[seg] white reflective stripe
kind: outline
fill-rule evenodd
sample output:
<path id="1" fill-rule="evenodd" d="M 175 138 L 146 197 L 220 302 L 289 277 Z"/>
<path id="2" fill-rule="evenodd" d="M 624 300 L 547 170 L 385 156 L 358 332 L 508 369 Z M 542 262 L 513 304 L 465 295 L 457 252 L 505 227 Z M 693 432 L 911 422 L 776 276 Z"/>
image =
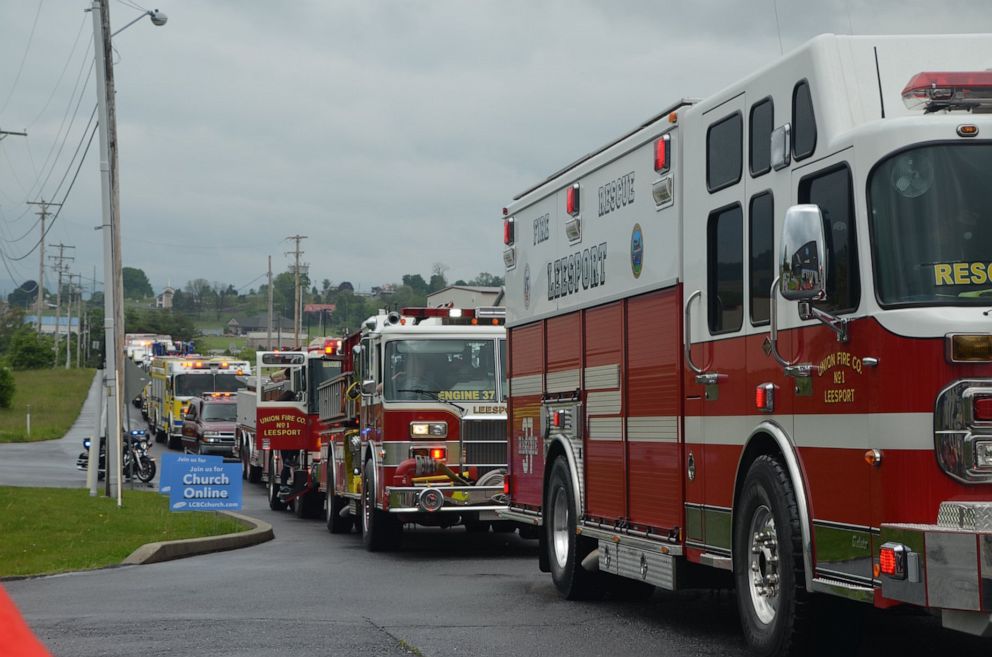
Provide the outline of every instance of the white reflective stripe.
<path id="1" fill-rule="evenodd" d="M 589 392 L 586 397 L 587 409 L 587 415 L 616 415 L 620 413 L 621 407 L 621 393 L 618 389 L 617 391 L 601 392 Z"/>
<path id="2" fill-rule="evenodd" d="M 546 392 L 551 393 L 567 392 L 577 390 L 580 384 L 580 370 L 577 368 L 556 372 L 549 372 L 546 376 Z"/>
<path id="3" fill-rule="evenodd" d="M 585 368 L 584 375 L 584 387 L 586 390 L 609 389 L 618 388 L 620 384 L 619 369 L 619 364 L 612 364 Z"/>
<path id="4" fill-rule="evenodd" d="M 933 413 L 839 414 L 782 415 L 762 416 L 755 415 L 737 416 L 703 416 L 686 420 L 686 442 L 721 445 L 743 445 L 756 425 L 765 420 L 771 420 L 779 424 L 792 441 L 799 447 L 811 447 L 863 449 L 933 450 Z"/>
<path id="5" fill-rule="evenodd" d="M 629 442 L 677 442 L 679 433 L 679 418 L 675 416 L 655 416 L 651 417 L 627 417 L 627 436 Z"/>
<path id="6" fill-rule="evenodd" d="M 534 375 L 528 375 L 513 377 L 510 381 L 511 396 L 519 397 L 533 395 L 540 395 L 542 392 L 542 374 L 536 374 Z"/>
<path id="7" fill-rule="evenodd" d="M 595 441 L 605 440 L 614 441 L 618 441 L 622 439 L 623 431 L 623 419 L 619 417 L 611 418 L 589 418 L 589 439 Z"/>

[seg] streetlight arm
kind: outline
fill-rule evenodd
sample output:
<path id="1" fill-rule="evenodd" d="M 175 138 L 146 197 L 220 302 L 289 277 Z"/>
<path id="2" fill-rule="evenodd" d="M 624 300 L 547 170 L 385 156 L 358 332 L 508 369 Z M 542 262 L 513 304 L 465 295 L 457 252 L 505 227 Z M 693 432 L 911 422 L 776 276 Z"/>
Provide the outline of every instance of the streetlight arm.
<path id="1" fill-rule="evenodd" d="M 142 19 L 146 16 L 150 16 L 152 21 L 157 27 L 165 24 L 167 20 L 167 16 L 163 13 L 157 10 L 150 10 L 141 14 L 136 18 L 126 24 L 122 27 L 111 34 L 111 37 L 117 36 L 121 32 Z"/>

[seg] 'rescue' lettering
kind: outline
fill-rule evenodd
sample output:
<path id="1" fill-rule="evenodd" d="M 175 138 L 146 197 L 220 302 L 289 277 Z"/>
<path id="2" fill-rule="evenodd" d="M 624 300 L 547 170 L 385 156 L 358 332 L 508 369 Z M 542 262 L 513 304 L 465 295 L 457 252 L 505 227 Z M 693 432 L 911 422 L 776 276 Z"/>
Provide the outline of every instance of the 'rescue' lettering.
<path id="1" fill-rule="evenodd" d="M 635 173 L 632 171 L 598 188 L 599 203 L 598 210 L 598 216 L 603 216 L 622 207 L 633 204 L 635 199 L 634 188 L 634 181 Z"/>
<path id="2" fill-rule="evenodd" d="M 547 263 L 548 287 L 548 299 L 551 300 L 573 294 L 581 290 L 597 287 L 606 284 L 606 270 L 607 242 L 599 244 Z"/>

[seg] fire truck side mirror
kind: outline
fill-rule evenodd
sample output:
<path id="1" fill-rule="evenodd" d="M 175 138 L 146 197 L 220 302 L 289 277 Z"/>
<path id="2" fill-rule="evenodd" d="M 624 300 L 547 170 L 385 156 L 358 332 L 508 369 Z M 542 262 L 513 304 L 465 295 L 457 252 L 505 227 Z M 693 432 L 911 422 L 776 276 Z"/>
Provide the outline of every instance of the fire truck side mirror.
<path id="1" fill-rule="evenodd" d="M 361 387 L 362 395 L 372 395 L 375 391 L 376 387 L 376 383 L 374 379 L 370 379 L 366 380 L 363 380 Z"/>
<path id="2" fill-rule="evenodd" d="M 822 213 L 817 205 L 805 204 L 790 207 L 786 212 L 782 232 L 780 269 L 780 291 L 784 299 L 795 301 L 825 300 L 825 287 L 827 271 L 827 260 L 824 229 Z"/>

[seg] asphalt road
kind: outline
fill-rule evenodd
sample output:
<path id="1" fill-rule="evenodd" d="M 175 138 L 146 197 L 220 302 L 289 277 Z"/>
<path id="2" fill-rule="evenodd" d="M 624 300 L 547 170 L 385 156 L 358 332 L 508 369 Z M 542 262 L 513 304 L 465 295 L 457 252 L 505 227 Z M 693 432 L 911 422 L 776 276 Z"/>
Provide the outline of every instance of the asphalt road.
<path id="1" fill-rule="evenodd" d="M 656 592 L 648 602 L 601 601 L 592 604 L 560 600 L 548 575 L 538 572 L 536 542 L 501 534 L 470 535 L 459 529 L 419 529 L 405 532 L 402 551 L 382 554 L 366 553 L 357 535 L 329 535 L 321 521 L 300 520 L 288 513 L 269 510 L 261 487 L 246 487 L 244 512 L 273 524 L 276 540 L 256 547 L 159 564 L 116 568 L 3 583 L 34 629 L 56 657 L 331 655 L 527 656 L 532 655 L 746 655 L 731 592 Z M 941 630 L 936 620 L 925 615 L 866 611 L 864 638 L 859 647 L 854 624 L 837 627 L 827 638 L 836 655 L 988 655 L 991 643 Z M 9 469 L 0 468 L 0 484 L 8 483 Z M 75 470 L 79 486 L 84 474 Z"/>

